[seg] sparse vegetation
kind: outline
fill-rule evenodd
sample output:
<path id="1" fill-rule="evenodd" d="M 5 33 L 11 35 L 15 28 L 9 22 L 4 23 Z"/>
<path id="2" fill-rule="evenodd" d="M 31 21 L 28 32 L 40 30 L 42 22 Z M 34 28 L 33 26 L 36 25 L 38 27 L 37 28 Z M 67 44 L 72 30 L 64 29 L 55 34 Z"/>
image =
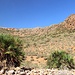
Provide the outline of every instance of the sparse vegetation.
<path id="1" fill-rule="evenodd" d="M 34 61 L 33 57 L 32 59 L 31 57 L 31 61 Z"/>
<path id="2" fill-rule="evenodd" d="M 67 52 L 68 52 L 68 53 L 73 55 L 74 58 L 75 56 L 75 21 L 74 23 L 75 19 L 73 16 L 73 18 L 71 17 L 70 19 L 70 17 L 67 19 L 63 22 L 59 24 L 57 24 L 43 28 L 38 28 L 24 29 L 25 28 L 21 29 L 5 28 L 0 28 L 0 34 L 10 34 L 16 36 L 18 36 L 22 41 L 23 39 L 23 47 L 25 54 L 25 56 L 37 56 L 37 59 L 41 58 L 42 56 L 46 62 L 48 56 L 50 55 L 48 54 L 55 50 L 63 50 Z M 24 61 L 26 61 L 25 59 Z"/>
<path id="3" fill-rule="evenodd" d="M 25 61 L 21 63 L 22 68 L 23 66 L 33 68 L 39 68 L 38 64 L 36 63 L 32 63 L 32 61 Z"/>

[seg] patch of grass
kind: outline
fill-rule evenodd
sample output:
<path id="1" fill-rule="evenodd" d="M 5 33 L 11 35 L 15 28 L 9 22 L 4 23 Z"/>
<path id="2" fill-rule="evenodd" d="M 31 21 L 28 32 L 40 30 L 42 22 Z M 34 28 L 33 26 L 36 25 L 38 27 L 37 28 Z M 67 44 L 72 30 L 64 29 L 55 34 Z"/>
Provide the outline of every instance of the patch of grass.
<path id="1" fill-rule="evenodd" d="M 33 68 L 39 68 L 38 64 L 36 63 L 32 63 L 32 61 L 25 61 L 21 63 L 21 67 L 25 67 L 23 66 L 30 68 L 28 67 Z"/>

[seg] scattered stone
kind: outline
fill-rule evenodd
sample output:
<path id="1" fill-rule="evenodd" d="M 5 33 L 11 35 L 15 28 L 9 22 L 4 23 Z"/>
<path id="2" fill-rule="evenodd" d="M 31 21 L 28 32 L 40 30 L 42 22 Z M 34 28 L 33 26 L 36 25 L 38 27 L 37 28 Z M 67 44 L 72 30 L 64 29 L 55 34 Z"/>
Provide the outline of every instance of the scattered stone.
<path id="1" fill-rule="evenodd" d="M 6 70 L 3 68 L 0 69 L 0 75 L 75 75 L 75 70 L 74 69 L 70 70 L 65 70 L 51 69 L 34 69 L 22 67 L 23 68 L 17 67 L 15 68 L 10 70 Z M 4 73 L 4 71 L 5 71 L 5 72 Z"/>

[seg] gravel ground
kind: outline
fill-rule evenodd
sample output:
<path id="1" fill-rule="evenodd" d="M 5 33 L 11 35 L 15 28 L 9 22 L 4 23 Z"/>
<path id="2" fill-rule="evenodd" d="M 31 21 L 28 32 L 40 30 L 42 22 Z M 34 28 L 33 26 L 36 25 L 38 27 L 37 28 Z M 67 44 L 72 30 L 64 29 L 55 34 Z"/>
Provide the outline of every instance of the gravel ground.
<path id="1" fill-rule="evenodd" d="M 72 70 L 63 70 L 51 69 L 32 69 L 31 71 L 27 70 L 23 71 L 25 70 L 17 69 L 19 70 L 10 70 L 5 72 L 7 73 L 3 74 L 0 74 L 1 75 L 75 75 L 75 70 L 74 69 Z"/>

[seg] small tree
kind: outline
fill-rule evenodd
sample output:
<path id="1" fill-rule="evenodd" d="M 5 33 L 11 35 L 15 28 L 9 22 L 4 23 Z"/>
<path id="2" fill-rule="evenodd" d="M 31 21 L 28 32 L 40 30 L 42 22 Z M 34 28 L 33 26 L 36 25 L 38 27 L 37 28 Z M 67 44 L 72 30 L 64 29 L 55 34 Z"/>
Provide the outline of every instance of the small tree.
<path id="1" fill-rule="evenodd" d="M 10 35 L 0 34 L 0 61 L 3 62 L 1 61 L 6 60 L 6 63 L 7 67 L 16 66 L 14 67 L 19 66 L 20 66 L 20 62 L 21 62 L 24 56 L 24 54 L 22 48 L 22 42 L 18 37 L 14 37 Z"/>
<path id="2" fill-rule="evenodd" d="M 63 51 L 56 51 L 52 53 L 51 53 L 47 61 L 47 64 L 49 68 L 64 68 L 65 66 L 70 69 L 73 68 L 74 70 L 75 66 L 74 68 L 74 63 L 73 59 L 71 55 Z"/>

